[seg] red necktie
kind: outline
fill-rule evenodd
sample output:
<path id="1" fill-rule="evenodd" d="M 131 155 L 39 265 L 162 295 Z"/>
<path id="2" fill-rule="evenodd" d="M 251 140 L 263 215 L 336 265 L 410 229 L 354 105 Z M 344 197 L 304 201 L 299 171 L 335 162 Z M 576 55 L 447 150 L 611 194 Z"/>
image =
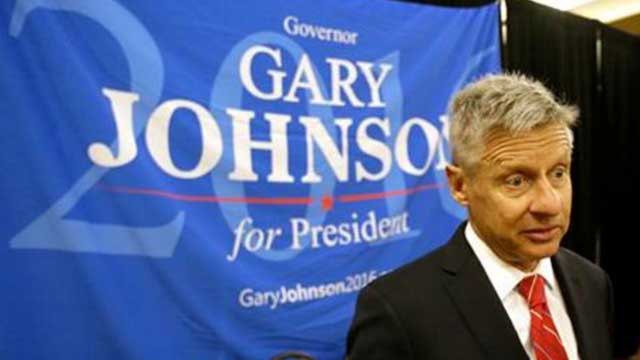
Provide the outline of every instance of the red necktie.
<path id="1" fill-rule="evenodd" d="M 521 281 L 518 288 L 520 293 L 525 299 L 529 306 L 531 319 L 530 334 L 532 344 L 537 360 L 567 360 L 568 358 L 549 311 L 545 294 L 545 282 L 543 277 L 536 274 L 525 278 Z"/>

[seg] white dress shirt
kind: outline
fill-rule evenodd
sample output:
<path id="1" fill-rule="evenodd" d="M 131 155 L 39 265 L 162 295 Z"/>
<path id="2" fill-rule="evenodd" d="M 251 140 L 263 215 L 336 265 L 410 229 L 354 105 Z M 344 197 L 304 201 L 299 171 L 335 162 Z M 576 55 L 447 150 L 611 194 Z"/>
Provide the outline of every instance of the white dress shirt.
<path id="1" fill-rule="evenodd" d="M 526 273 L 508 264 L 498 257 L 479 237 L 469 222 L 466 227 L 465 232 L 466 239 L 479 260 L 504 307 L 515 329 L 524 348 L 530 359 L 536 359 L 530 339 L 530 314 L 528 305 L 525 299 L 519 294 L 517 286 L 522 279 L 534 273 L 541 275 L 545 280 L 545 290 L 548 306 L 554 323 L 558 331 L 569 360 L 579 360 L 575 336 L 571 322 L 566 310 L 566 307 L 549 258 L 542 259 L 531 273 Z"/>

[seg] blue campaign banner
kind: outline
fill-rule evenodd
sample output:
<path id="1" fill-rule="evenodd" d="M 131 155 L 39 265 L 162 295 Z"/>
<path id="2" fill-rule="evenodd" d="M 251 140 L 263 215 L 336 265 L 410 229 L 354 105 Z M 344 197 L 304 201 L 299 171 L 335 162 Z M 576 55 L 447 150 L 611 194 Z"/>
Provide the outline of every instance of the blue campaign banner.
<path id="1" fill-rule="evenodd" d="M 449 196 L 443 169 L 449 160 L 447 102 L 457 89 L 482 74 L 500 71 L 498 5 L 468 8 L 431 6 L 380 0 L 212 1 L 15 0 L 0 3 L 0 182 L 2 215 L 0 237 L 0 359 L 268 359 L 293 350 L 317 359 L 343 359 L 346 335 L 358 290 L 375 278 L 442 245 L 466 213 Z"/>

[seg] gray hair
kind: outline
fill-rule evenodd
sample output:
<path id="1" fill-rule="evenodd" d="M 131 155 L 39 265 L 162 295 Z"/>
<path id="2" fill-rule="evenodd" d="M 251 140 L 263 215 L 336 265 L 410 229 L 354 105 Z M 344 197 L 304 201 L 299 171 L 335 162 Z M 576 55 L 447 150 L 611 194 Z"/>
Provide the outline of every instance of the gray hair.
<path id="1" fill-rule="evenodd" d="M 504 130 L 515 135 L 543 126 L 556 124 L 566 126 L 572 146 L 574 137 L 570 128 L 576 124 L 578 111 L 576 107 L 563 104 L 556 100 L 553 94 L 540 82 L 519 74 L 494 74 L 482 78 L 468 85 L 456 94 L 450 105 L 451 122 L 450 127 L 450 143 L 452 151 L 453 163 L 471 171 L 480 160 L 487 134 L 493 130 Z"/>

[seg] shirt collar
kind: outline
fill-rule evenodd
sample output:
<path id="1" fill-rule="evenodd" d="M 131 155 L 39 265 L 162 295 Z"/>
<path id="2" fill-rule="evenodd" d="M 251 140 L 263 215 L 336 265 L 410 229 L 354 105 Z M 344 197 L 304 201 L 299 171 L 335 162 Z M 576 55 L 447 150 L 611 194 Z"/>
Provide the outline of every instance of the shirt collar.
<path id="1" fill-rule="evenodd" d="M 473 251 L 478 258 L 497 294 L 502 301 L 514 290 L 521 280 L 527 276 L 537 273 L 545 279 L 545 284 L 552 292 L 556 286 L 554 273 L 550 258 L 546 258 L 542 259 L 531 273 L 524 272 L 500 259 L 486 244 L 477 234 L 469 221 L 465 229 L 465 236 Z"/>

